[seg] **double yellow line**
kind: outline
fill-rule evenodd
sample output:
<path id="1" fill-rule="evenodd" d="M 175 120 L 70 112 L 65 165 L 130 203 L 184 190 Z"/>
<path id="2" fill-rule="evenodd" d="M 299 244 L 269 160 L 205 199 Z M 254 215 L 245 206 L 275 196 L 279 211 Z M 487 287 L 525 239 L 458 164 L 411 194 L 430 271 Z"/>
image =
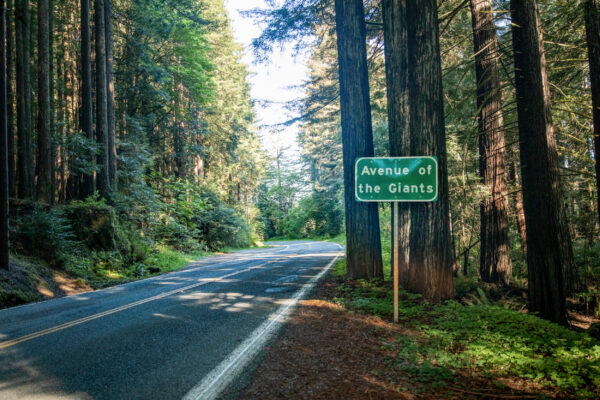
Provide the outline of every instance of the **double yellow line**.
<path id="1" fill-rule="evenodd" d="M 220 277 L 213 278 L 181 288 L 167 292 L 148 298 L 131 303 L 96 314 L 71 321 L 66 323 L 42 330 L 13 339 L 0 342 L 0 350 L 43 336 L 53 333 L 97 319 L 122 311 L 153 301 L 157 300 L 201 286 L 211 283 L 221 281 L 232 276 L 237 275 L 255 269 L 259 268 L 270 263 L 278 262 L 283 259 L 289 258 L 290 256 L 271 261 L 242 270 L 230 273 Z"/>
<path id="2" fill-rule="evenodd" d="M 119 307 L 86 317 L 75 320 L 59 325 L 39 331 L 14 339 L 2 342 L 0 342 L 0 350 L 10 347 L 17 344 L 59 331 L 75 326 L 109 315 L 131 308 L 156 300 L 199 286 L 209 283 L 209 281 L 199 283 L 165 293 Z M 214 280 L 223 279 L 223 277 Z"/>

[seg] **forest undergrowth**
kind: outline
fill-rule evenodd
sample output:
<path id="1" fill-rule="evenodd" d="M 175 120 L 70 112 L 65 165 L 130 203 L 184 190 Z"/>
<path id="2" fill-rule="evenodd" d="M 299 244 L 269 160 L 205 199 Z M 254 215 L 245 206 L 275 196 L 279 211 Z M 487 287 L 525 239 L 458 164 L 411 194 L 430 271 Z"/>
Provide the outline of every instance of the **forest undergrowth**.
<path id="1" fill-rule="evenodd" d="M 500 389 L 508 385 L 544 396 L 564 396 L 578 398 L 598 398 L 600 393 L 600 330 L 597 291 L 600 281 L 600 245 L 576 240 L 574 247 L 579 276 L 586 285 L 568 299 L 570 328 L 547 321 L 527 311 L 527 272 L 521 249 L 513 247 L 514 276 L 510 285 L 504 286 L 482 283 L 475 268 L 468 265 L 467 273 L 461 268 L 454 280 L 455 298 L 440 304 L 430 303 L 417 294 L 409 293 L 401 288 L 399 295 L 399 322 L 403 330 L 408 330 L 414 334 L 390 334 L 383 329 L 378 337 L 382 348 L 388 355 L 384 375 L 401 389 L 402 381 L 393 382 L 395 376 L 423 383 L 423 390 L 451 392 L 456 381 L 468 377 L 487 380 Z M 349 312 L 368 314 L 391 322 L 393 315 L 393 287 L 391 281 L 389 223 L 384 213 L 381 224 L 385 282 L 346 279 L 346 260 L 340 260 L 334 265 L 332 275 L 338 278 L 334 301 Z M 478 253 L 476 247 L 466 262 L 477 267 Z"/>
<path id="2" fill-rule="evenodd" d="M 246 221 L 241 211 L 225 203 L 209 187 L 196 187 L 172 181 L 168 188 L 169 197 L 165 198 L 155 194 L 144 202 L 129 198 L 117 198 L 107 201 L 96 196 L 90 196 L 85 200 L 55 207 L 31 202 L 14 202 L 14 216 L 11 222 L 11 269 L 0 273 L 0 308 L 106 287 L 177 270 L 196 260 L 218 252 L 255 246 L 259 238 L 256 230 L 261 228 Z"/>
<path id="3" fill-rule="evenodd" d="M 383 329 L 378 337 L 381 347 L 388 355 L 385 360 L 385 376 L 393 383 L 402 387 L 402 379 L 407 377 L 422 384 L 423 390 L 429 392 L 438 390 L 451 391 L 458 381 L 467 377 L 474 379 L 484 378 L 500 389 L 508 386 L 551 396 L 558 395 L 579 398 L 598 398 L 600 394 L 600 341 L 581 329 L 564 327 L 542 319 L 537 316 L 516 310 L 507 303 L 502 304 L 488 300 L 485 294 L 479 287 L 480 302 L 467 294 L 462 300 L 451 300 L 441 304 L 431 304 L 420 296 L 401 290 L 399 294 L 399 322 L 402 328 L 412 334 L 390 334 Z M 363 313 L 391 320 L 393 313 L 393 290 L 390 283 L 382 285 L 374 282 L 348 280 L 338 286 L 335 301 L 351 313 Z M 337 272 L 343 272 L 343 267 L 338 267 Z"/>

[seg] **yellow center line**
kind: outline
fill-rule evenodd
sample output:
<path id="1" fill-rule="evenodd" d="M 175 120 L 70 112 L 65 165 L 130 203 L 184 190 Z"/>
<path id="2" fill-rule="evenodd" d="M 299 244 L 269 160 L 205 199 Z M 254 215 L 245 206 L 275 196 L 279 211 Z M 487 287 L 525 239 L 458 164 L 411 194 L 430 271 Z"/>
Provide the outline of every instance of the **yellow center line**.
<path id="1" fill-rule="evenodd" d="M 146 299 L 141 300 L 118 307 L 89 316 L 78 319 L 45 329 L 10 340 L 0 342 L 0 350 L 13 346 L 20 343 L 32 340 L 36 338 L 50 334 L 72 327 L 122 311 L 153 301 L 157 300 L 201 286 L 211 283 L 221 281 L 232 276 L 262 267 L 262 266 L 295 256 L 295 254 L 281 258 L 242 270 L 230 273 L 223 276 L 209 279 L 208 280 L 160 294 Z"/>

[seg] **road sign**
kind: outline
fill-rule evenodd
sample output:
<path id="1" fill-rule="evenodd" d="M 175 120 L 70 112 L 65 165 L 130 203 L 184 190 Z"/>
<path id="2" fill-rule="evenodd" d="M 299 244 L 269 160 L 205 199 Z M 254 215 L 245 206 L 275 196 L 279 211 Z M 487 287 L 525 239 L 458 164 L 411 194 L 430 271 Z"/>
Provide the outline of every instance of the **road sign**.
<path id="1" fill-rule="evenodd" d="M 394 227 L 398 227 L 398 202 L 433 202 L 438 200 L 438 165 L 436 157 L 386 157 L 380 158 L 371 157 L 357 159 L 355 165 L 355 199 L 360 202 L 393 202 Z M 398 234 L 397 229 L 393 229 L 394 255 L 393 263 L 394 273 L 394 322 L 398 323 Z"/>
<path id="2" fill-rule="evenodd" d="M 437 157 L 367 157 L 357 159 L 355 165 L 355 196 L 357 201 L 372 202 L 428 202 L 437 201 L 438 195 L 438 168 Z"/>

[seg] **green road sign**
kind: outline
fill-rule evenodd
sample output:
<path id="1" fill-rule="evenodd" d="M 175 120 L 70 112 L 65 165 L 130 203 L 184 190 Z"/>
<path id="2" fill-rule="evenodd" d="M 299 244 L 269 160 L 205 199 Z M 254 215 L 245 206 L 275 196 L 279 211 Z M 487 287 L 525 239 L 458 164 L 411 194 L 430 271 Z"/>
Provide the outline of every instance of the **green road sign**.
<path id="1" fill-rule="evenodd" d="M 355 196 L 357 201 L 374 202 L 427 202 L 438 201 L 438 165 L 436 157 L 382 157 L 378 158 L 360 158 L 355 161 Z"/>

